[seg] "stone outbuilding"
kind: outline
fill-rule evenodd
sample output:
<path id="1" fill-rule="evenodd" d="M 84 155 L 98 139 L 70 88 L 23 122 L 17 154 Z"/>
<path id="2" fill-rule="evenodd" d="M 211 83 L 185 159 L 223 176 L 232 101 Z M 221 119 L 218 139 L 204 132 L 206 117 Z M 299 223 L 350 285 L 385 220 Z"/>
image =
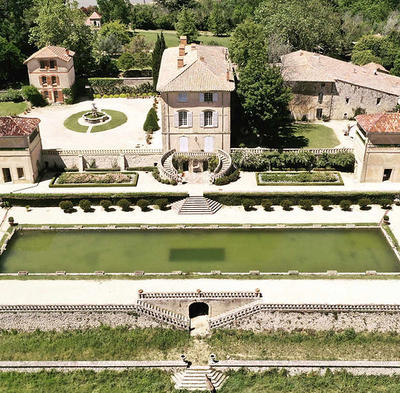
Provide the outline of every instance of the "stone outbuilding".
<path id="1" fill-rule="evenodd" d="M 174 149 L 178 152 L 202 152 L 213 153 L 218 149 L 230 152 L 231 126 L 231 93 L 235 88 L 232 66 L 229 60 L 228 49 L 220 46 L 204 46 L 196 44 L 188 45 L 186 37 L 181 37 L 179 46 L 166 49 L 163 54 L 160 69 L 157 89 L 161 94 L 162 122 L 162 130 L 163 150 L 168 151 Z"/>
<path id="2" fill-rule="evenodd" d="M 387 70 L 379 64 L 371 63 L 361 66 L 315 53 L 300 50 L 295 52 L 282 56 L 281 61 L 282 76 L 292 89 L 294 97 L 290 105 L 291 112 L 296 120 L 311 120 L 327 118 L 334 119 L 348 119 L 362 113 L 381 113 L 393 110 L 399 102 L 400 92 L 400 78 L 389 74 Z"/>
<path id="3" fill-rule="evenodd" d="M 368 114 L 356 116 L 357 124 L 354 137 L 355 156 L 359 164 L 357 172 L 361 182 L 383 182 L 387 181 L 394 182 L 400 182 L 400 113 L 382 113 L 378 114 Z"/>
<path id="4" fill-rule="evenodd" d="M 96 30 L 100 29 L 101 27 L 101 20 L 102 16 L 98 13 L 95 11 L 86 19 L 85 24 Z"/>
<path id="5" fill-rule="evenodd" d="M 39 128 L 40 119 L 36 118 L 32 118 L 11 116 L 0 117 L 0 161 L 1 165 L 0 178 L 0 183 L 33 183 L 37 181 L 39 174 L 41 163 L 42 146 Z"/>
<path id="6" fill-rule="evenodd" d="M 64 103 L 63 89 L 72 87 L 75 81 L 75 71 L 73 58 L 76 53 L 63 47 L 51 46 L 47 46 L 32 54 L 24 63 L 28 66 L 28 71 L 30 84 L 38 88 L 44 98 L 53 103 Z"/>

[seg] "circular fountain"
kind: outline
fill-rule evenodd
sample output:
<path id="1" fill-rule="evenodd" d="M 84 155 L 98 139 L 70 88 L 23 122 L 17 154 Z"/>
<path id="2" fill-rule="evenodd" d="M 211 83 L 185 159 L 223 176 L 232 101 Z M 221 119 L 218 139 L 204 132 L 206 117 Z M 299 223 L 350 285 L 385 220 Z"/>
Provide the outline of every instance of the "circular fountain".
<path id="1" fill-rule="evenodd" d="M 107 114 L 98 110 L 95 104 L 96 103 L 92 103 L 92 110 L 88 112 L 84 113 L 82 117 L 84 121 L 85 122 L 89 124 L 94 124 L 103 123 L 110 119 L 110 116 Z"/>

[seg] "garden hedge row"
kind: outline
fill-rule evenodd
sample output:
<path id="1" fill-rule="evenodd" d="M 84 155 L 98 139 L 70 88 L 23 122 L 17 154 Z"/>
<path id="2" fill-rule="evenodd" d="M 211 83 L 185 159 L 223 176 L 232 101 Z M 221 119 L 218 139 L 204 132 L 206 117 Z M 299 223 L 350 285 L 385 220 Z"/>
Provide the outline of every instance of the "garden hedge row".
<path id="1" fill-rule="evenodd" d="M 96 193 L 46 194 L 0 194 L 0 197 L 3 202 L 8 202 L 12 206 L 26 206 L 28 205 L 32 207 L 57 207 L 61 201 L 69 200 L 72 201 L 75 206 L 78 206 L 80 200 L 87 199 L 94 205 L 99 205 L 101 200 L 108 199 L 115 205 L 119 199 L 128 199 L 133 205 L 140 199 L 144 199 L 149 200 L 150 204 L 154 204 L 157 199 L 164 198 L 168 199 L 168 203 L 172 203 L 184 198 L 188 197 L 188 193 L 152 193 Z"/>
<path id="2" fill-rule="evenodd" d="M 118 173 L 125 174 L 135 175 L 132 183 L 77 183 L 57 184 L 56 181 L 60 175 L 56 175 L 49 184 L 49 188 L 61 188 L 70 187 L 74 188 L 85 187 L 136 187 L 138 182 L 139 175 L 135 172 L 128 172 L 124 171 Z M 111 171 L 107 172 L 96 170 L 98 171 L 91 171 L 91 174 L 109 174 Z M 115 172 L 115 169 L 112 171 Z"/>
<path id="3" fill-rule="evenodd" d="M 282 200 L 290 199 L 294 205 L 298 204 L 300 200 L 309 199 L 314 205 L 318 205 L 321 199 L 329 199 L 334 204 L 338 204 L 343 200 L 349 200 L 355 204 L 362 198 L 369 198 L 372 204 L 379 204 L 382 199 L 390 198 L 392 200 L 399 195 L 399 193 L 393 192 L 286 192 L 275 192 L 271 193 L 205 193 L 204 197 L 220 202 L 224 205 L 233 206 L 237 206 L 242 205 L 244 199 L 251 199 L 255 201 L 255 204 L 261 204 L 262 199 L 268 199 L 272 201 L 273 205 L 280 205 Z"/>

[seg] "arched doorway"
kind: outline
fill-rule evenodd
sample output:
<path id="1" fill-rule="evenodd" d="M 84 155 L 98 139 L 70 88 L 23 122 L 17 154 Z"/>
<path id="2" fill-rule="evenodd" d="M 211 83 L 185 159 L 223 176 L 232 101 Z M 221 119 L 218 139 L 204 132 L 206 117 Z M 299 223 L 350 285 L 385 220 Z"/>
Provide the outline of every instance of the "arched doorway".
<path id="1" fill-rule="evenodd" d="M 209 312 L 209 305 L 203 302 L 194 302 L 196 303 L 192 303 L 189 307 L 189 318 L 191 319 L 200 316 L 208 316 Z"/>

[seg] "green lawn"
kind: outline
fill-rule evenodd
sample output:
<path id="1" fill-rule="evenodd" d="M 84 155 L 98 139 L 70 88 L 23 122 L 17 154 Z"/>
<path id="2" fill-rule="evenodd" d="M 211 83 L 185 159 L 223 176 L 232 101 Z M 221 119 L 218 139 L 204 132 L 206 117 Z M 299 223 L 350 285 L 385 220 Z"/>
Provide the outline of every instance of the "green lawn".
<path id="1" fill-rule="evenodd" d="M 302 332 L 286 333 L 282 332 L 270 333 L 256 333 L 238 330 L 217 330 L 208 338 L 204 340 L 203 345 L 207 350 L 199 354 L 199 346 L 196 340 L 191 339 L 186 331 L 160 328 L 130 329 L 124 327 L 112 328 L 104 326 L 97 328 L 60 332 L 46 332 L 36 331 L 27 333 L 0 331 L 0 360 L 132 360 L 171 360 L 178 359 L 181 353 L 185 353 L 189 359 L 201 362 L 207 361 L 209 353 L 216 353 L 219 358 L 246 359 L 301 360 L 400 360 L 400 334 L 359 333 L 349 330 L 339 333 L 330 332 L 310 333 Z"/>
<path id="2" fill-rule="evenodd" d="M 294 124 L 295 132 L 295 137 L 306 138 L 306 148 L 332 148 L 340 144 L 340 143 L 332 129 L 324 125 L 318 124 L 300 123 Z"/>
<path id="3" fill-rule="evenodd" d="M 200 34 L 197 40 L 206 45 L 214 44 L 222 46 L 229 46 L 230 37 L 217 37 L 210 35 Z M 163 31 L 164 36 L 167 47 L 173 47 L 179 45 L 179 39 L 177 36 L 176 31 Z M 154 44 L 157 38 L 157 34 L 161 34 L 161 30 L 146 30 L 148 31 L 140 30 L 136 30 L 137 33 L 144 36 L 150 43 Z"/>
<path id="4" fill-rule="evenodd" d="M 174 389 L 170 374 L 159 370 L 131 370 L 119 372 L 111 371 L 98 372 L 85 370 L 65 373 L 54 371 L 46 371 L 35 373 L 4 372 L 0 374 L 0 392 L 15 393 L 40 393 L 45 392 L 78 393 L 185 393 L 182 390 L 178 391 Z M 392 393 L 400 391 L 400 376 L 354 376 L 344 372 L 332 374 L 329 370 L 324 377 L 315 373 L 289 376 L 284 372 L 273 370 L 262 373 L 253 373 L 244 371 L 230 372 L 228 380 L 221 389 L 219 393 L 337 393 L 349 392 L 353 393 L 382 392 Z"/>
<path id="5" fill-rule="evenodd" d="M 127 116 L 122 112 L 113 110 L 105 109 L 101 111 L 108 113 L 112 117 L 111 121 L 107 122 L 108 123 L 98 125 L 94 125 L 91 131 L 92 133 L 97 132 L 106 131 L 117 127 L 123 124 L 127 121 Z M 83 114 L 89 111 L 83 111 L 74 114 L 69 117 L 64 121 L 64 125 L 67 129 L 78 132 L 82 132 L 86 133 L 89 127 L 82 125 L 78 123 L 78 119 L 82 117 Z"/>
<path id="6" fill-rule="evenodd" d="M 26 102 L 21 102 L 17 103 L 11 102 L 1 102 L 0 105 L 0 116 L 18 115 L 19 114 L 23 112 L 27 109 L 28 105 Z"/>

